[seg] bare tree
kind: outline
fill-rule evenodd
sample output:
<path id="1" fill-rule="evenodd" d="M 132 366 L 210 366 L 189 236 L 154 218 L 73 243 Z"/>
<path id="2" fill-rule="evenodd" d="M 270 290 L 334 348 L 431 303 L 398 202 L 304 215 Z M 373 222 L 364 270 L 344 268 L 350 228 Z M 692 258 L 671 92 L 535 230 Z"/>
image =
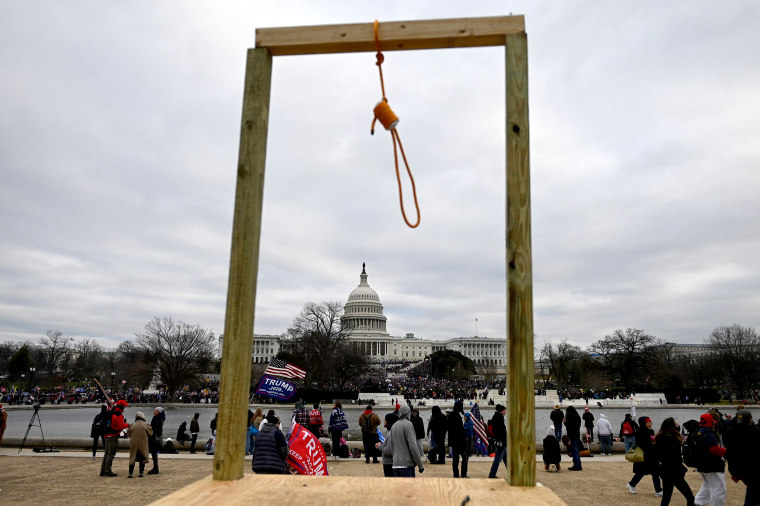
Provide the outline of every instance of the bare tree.
<path id="1" fill-rule="evenodd" d="M 185 384 L 196 380 L 199 374 L 206 372 L 213 366 L 213 355 L 215 343 L 214 333 L 197 325 L 191 325 L 181 321 L 175 322 L 169 317 L 155 317 L 145 325 L 145 332 L 136 336 L 140 346 L 145 349 L 160 373 L 162 380 L 166 383 L 169 393 L 173 396 L 175 392 Z"/>
<path id="2" fill-rule="evenodd" d="M 98 343 L 91 339 L 82 339 L 74 344 L 73 350 L 76 355 L 73 366 L 73 371 L 74 375 L 81 379 L 88 379 L 94 376 L 99 370 L 103 363 L 103 349 Z"/>
<path id="3" fill-rule="evenodd" d="M 744 398 L 746 389 L 755 384 L 759 376 L 758 372 L 758 358 L 760 358 L 760 336 L 752 327 L 743 327 L 737 324 L 716 327 L 705 341 L 715 348 L 718 359 L 722 368 L 739 393 L 740 398 Z"/>
<path id="4" fill-rule="evenodd" d="M 48 330 L 45 337 L 40 339 L 39 347 L 42 352 L 43 359 L 40 365 L 43 371 L 49 375 L 55 374 L 70 350 L 70 342 L 73 338 L 66 337 L 58 330 Z"/>
<path id="5" fill-rule="evenodd" d="M 629 328 L 625 330 L 617 329 L 610 335 L 594 343 L 589 347 L 589 351 L 597 357 L 596 364 L 605 375 L 612 381 L 618 381 L 628 390 L 632 389 L 637 385 L 644 384 L 656 366 L 655 360 L 657 347 L 660 343 L 656 337 L 646 334 L 643 330 Z"/>
<path id="6" fill-rule="evenodd" d="M 579 359 L 582 357 L 583 353 L 580 347 L 568 343 L 567 339 L 563 339 L 555 346 L 551 343 L 547 341 L 541 350 L 540 357 L 547 365 L 551 374 L 554 378 L 558 389 L 569 386 L 570 379 L 574 371 L 579 367 Z"/>

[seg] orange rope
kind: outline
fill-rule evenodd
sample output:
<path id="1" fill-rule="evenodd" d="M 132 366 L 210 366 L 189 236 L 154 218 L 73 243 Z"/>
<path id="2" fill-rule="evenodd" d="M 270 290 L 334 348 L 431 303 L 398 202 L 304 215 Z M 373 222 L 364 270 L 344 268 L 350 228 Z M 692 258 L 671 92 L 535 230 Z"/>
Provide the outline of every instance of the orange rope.
<path id="1" fill-rule="evenodd" d="M 379 40 L 379 23 L 375 19 L 374 26 L 374 34 L 377 51 L 376 55 L 382 94 L 382 99 L 374 108 L 374 116 L 371 127 L 371 134 L 374 134 L 374 130 L 375 122 L 379 120 L 384 127 L 391 132 L 393 144 L 395 168 L 399 192 L 399 202 L 403 218 L 407 225 L 411 228 L 416 228 L 420 222 L 420 213 L 417 199 L 415 183 L 404 152 L 400 137 L 396 129 L 399 119 L 391 109 L 386 98 L 384 84 L 382 69 L 382 64 L 384 60 Z M 411 182 L 417 216 L 417 220 L 415 224 L 411 224 L 408 220 L 404 209 L 402 187 L 400 178 L 397 149 L 397 142 Z"/>

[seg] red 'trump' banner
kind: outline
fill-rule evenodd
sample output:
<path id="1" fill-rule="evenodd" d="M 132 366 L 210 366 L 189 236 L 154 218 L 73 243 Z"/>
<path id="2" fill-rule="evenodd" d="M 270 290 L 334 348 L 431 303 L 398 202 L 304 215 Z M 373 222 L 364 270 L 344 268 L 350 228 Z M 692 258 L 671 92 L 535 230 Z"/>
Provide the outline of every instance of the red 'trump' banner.
<path id="1" fill-rule="evenodd" d="M 288 463 L 298 474 L 305 475 L 328 476 L 327 459 L 324 449 L 318 439 L 309 431 L 297 423 L 293 422 L 287 441 L 289 450 L 287 460 Z"/>

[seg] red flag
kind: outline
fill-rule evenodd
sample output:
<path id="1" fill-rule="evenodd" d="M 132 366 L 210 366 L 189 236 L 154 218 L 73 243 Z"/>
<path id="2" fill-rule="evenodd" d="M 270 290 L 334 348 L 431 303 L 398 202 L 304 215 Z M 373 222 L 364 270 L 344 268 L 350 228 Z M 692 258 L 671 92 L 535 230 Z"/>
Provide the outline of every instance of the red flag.
<path id="1" fill-rule="evenodd" d="M 287 462 L 298 474 L 305 475 L 327 476 L 327 458 L 324 449 L 318 439 L 309 431 L 294 421 L 289 432 L 287 441 L 289 449 Z"/>

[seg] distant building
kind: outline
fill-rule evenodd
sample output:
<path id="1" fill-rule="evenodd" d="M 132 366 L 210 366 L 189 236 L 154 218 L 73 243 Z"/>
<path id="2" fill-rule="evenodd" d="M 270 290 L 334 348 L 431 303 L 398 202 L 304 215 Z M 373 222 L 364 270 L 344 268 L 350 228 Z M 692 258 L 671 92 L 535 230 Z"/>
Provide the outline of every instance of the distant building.
<path id="1" fill-rule="evenodd" d="M 377 293 L 369 284 L 365 264 L 363 264 L 358 286 L 350 292 L 341 319 L 341 325 L 351 345 L 362 352 L 373 364 L 410 363 L 420 362 L 434 352 L 446 349 L 457 351 L 472 360 L 476 366 L 491 368 L 494 373 L 504 374 L 506 370 L 506 338 L 461 337 L 444 340 L 434 340 L 415 337 L 414 333 L 407 333 L 404 337 L 392 336 L 387 332 L 387 318 L 383 312 L 383 306 Z M 254 363 L 267 363 L 286 345 L 287 337 L 283 335 L 264 335 L 254 334 L 252 358 Z M 221 357 L 223 335 L 219 335 L 219 353 Z"/>

